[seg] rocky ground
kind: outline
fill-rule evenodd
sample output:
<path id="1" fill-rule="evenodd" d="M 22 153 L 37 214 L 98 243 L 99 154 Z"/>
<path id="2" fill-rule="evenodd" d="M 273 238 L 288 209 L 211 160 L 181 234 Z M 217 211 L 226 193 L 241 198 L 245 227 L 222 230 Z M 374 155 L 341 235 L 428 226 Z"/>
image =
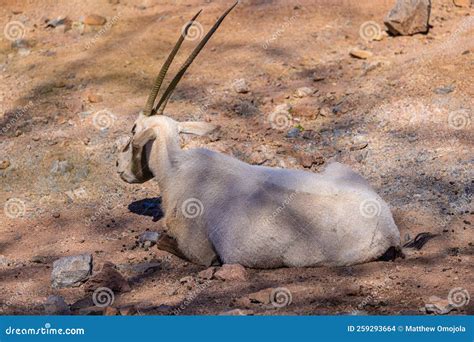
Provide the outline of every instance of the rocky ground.
<path id="1" fill-rule="evenodd" d="M 473 186 L 473 138 L 472 113 L 474 93 L 474 52 L 472 8 L 455 6 L 451 0 L 433 1 L 429 34 L 391 37 L 383 32 L 383 19 L 393 6 L 393 1 L 300 1 L 297 5 L 284 1 L 242 0 L 188 71 L 167 108 L 169 115 L 179 120 L 205 120 L 222 126 L 218 138 L 185 138 L 184 147 L 205 146 L 253 164 L 304 169 L 316 172 L 333 160 L 344 162 L 367 178 L 391 207 L 404 242 L 425 231 L 438 235 L 419 249 L 405 249 L 406 258 L 390 262 L 374 262 L 353 267 L 256 270 L 233 266 L 206 270 L 169 254 L 140 239 L 142 233 L 162 231 L 158 186 L 153 182 L 132 186 L 121 181 L 115 174 L 116 152 L 127 136 L 137 112 L 142 109 L 154 78 L 179 34 L 181 27 L 200 8 L 205 9 L 198 20 L 206 31 L 229 3 L 205 1 L 88 1 L 60 2 L 38 1 L 33 4 L 5 0 L 0 8 L 1 27 L 6 29 L 0 37 L 0 202 L 4 210 L 0 212 L 0 313 L 5 314 L 41 314 L 48 313 L 115 314 L 214 314 L 225 313 L 266 315 L 299 314 L 473 314 L 473 267 L 474 239 L 471 197 Z M 83 254 L 73 275 L 88 282 L 61 286 L 61 279 L 51 280 L 54 260 Z M 113 302 L 106 310 L 92 300 L 94 289 L 101 285 L 113 289 Z M 186 41 L 170 75 L 182 63 L 197 41 Z M 361 30 L 367 23 L 378 32 L 376 36 Z"/>

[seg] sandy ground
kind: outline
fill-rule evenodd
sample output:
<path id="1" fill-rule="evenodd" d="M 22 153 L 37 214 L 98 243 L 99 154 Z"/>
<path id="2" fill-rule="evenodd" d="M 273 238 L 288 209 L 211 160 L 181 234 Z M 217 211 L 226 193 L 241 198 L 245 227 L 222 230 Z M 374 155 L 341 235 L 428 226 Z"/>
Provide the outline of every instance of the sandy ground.
<path id="1" fill-rule="evenodd" d="M 424 231 L 439 235 L 419 250 L 405 250 L 407 258 L 389 262 L 375 262 L 351 267 L 262 270 L 248 270 L 248 281 L 199 280 L 196 273 L 204 269 L 155 248 L 136 247 L 137 237 L 146 230 L 160 231 L 157 184 L 152 181 L 139 185 L 124 184 L 115 174 L 116 152 L 144 104 L 154 78 L 178 36 L 182 25 L 200 8 L 205 9 L 198 21 L 206 31 L 229 3 L 222 1 L 86 1 L 0 2 L 0 27 L 14 20 L 23 23 L 24 45 L 16 46 L 4 36 L 0 36 L 0 128 L 0 166 L 0 203 L 5 210 L 0 211 L 0 309 L 2 314 L 41 314 L 48 295 L 62 295 L 69 304 L 88 297 L 83 288 L 52 289 L 50 279 L 53 261 L 63 256 L 92 252 L 95 269 L 105 261 L 113 261 L 129 280 L 133 291 L 115 295 L 114 307 L 133 305 L 139 314 L 170 314 L 180 307 L 179 314 L 216 314 L 237 308 L 256 315 L 307 314 L 425 314 L 423 308 L 433 295 L 445 299 L 453 288 L 474 295 L 472 194 L 474 66 L 472 9 L 455 7 L 450 1 L 434 1 L 429 34 L 409 37 L 385 37 L 379 41 L 365 41 L 358 31 L 364 22 L 374 21 L 383 28 L 383 18 L 392 6 L 392 1 L 302 1 L 298 3 L 267 0 L 242 0 L 187 73 L 168 106 L 168 115 L 179 120 L 206 120 L 222 126 L 219 139 L 189 138 L 182 142 L 187 147 L 202 145 L 234 156 L 249 163 L 304 169 L 304 159 L 315 158 L 311 171 L 316 172 L 333 160 L 344 162 L 367 178 L 391 207 L 404 242 Z M 248 299 L 248 294 L 277 286 L 290 290 L 292 302 L 282 308 Z M 292 104 L 291 120 L 279 129 L 272 128 L 268 118 L 277 104 Z M 45 20 L 67 15 L 72 22 L 70 30 L 45 28 Z M 96 14 L 106 17 L 110 26 L 80 26 L 81 16 Z M 172 76 L 197 42 L 186 41 L 170 73 Z M 365 61 L 351 57 L 348 52 L 355 47 L 367 49 L 374 55 Z M 251 89 L 246 95 L 235 92 L 232 85 L 235 79 L 245 79 Z M 474 314 L 473 299 L 467 304 L 454 309 L 450 314 Z M 304 129 L 305 137 L 287 138 L 287 130 L 297 126 Z M 301 98 L 295 94 L 300 87 L 310 87 L 315 93 Z M 136 271 L 145 262 L 160 265 L 145 273 Z"/>

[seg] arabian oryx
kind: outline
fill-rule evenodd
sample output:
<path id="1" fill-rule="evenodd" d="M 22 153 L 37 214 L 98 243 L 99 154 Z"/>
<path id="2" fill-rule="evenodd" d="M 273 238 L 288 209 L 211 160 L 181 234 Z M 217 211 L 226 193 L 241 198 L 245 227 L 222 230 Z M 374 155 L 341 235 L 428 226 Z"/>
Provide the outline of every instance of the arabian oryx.
<path id="1" fill-rule="evenodd" d="M 163 236 L 161 247 L 198 264 L 235 263 L 254 268 L 267 268 L 330 265 L 351 265 L 366 262 L 390 255 L 394 257 L 400 250 L 400 234 L 395 224 L 388 206 L 361 176 L 342 164 L 332 162 L 322 173 L 250 165 L 232 157 L 203 148 L 183 150 L 180 146 L 179 134 L 206 135 L 216 130 L 217 126 L 203 122 L 178 122 L 163 113 L 173 91 L 185 72 L 227 15 L 234 8 L 235 4 L 221 16 L 184 63 L 155 106 L 155 101 L 163 80 L 189 29 L 200 12 L 188 23 L 161 69 L 144 108 L 133 125 L 131 139 L 120 154 L 117 163 L 120 178 L 129 183 L 143 183 L 155 177 L 161 194 L 166 232 Z"/>

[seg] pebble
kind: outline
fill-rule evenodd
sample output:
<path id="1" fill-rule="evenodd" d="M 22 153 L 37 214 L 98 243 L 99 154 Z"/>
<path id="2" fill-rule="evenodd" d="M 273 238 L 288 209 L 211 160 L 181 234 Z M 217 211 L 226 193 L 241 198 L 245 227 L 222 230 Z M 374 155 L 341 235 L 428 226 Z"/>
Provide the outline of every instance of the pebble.
<path id="1" fill-rule="evenodd" d="M 238 264 L 225 264 L 217 270 L 214 275 L 215 278 L 219 280 L 226 281 L 246 281 L 248 277 L 247 272 L 244 267 Z"/>
<path id="2" fill-rule="evenodd" d="M 106 23 L 106 19 L 100 15 L 92 14 L 84 17 L 83 22 L 84 24 L 94 26 L 100 26 L 105 24 Z"/>
<path id="3" fill-rule="evenodd" d="M 296 96 L 300 98 L 306 97 L 311 95 L 315 92 L 309 87 L 301 87 L 296 90 Z"/>
<path id="4" fill-rule="evenodd" d="M 251 310 L 233 309 L 231 310 L 229 310 L 219 313 L 220 316 L 247 316 L 252 315 L 255 313 Z"/>
<path id="5" fill-rule="evenodd" d="M 4 160 L 0 161 L 0 170 L 2 170 L 7 169 L 10 165 L 10 161 L 8 160 Z"/>
<path id="6" fill-rule="evenodd" d="M 452 85 L 447 85 L 449 86 L 445 86 L 437 88 L 433 91 L 437 94 L 441 95 L 448 94 L 454 91 L 455 89 L 456 88 Z"/>
<path id="7" fill-rule="evenodd" d="M 209 280 L 213 278 L 216 268 L 214 267 L 210 267 L 205 270 L 199 272 L 197 275 L 198 278 L 203 279 Z"/>
<path id="8" fill-rule="evenodd" d="M 139 238 L 139 244 L 144 247 L 147 248 L 148 248 L 156 244 L 157 243 L 160 236 L 161 235 L 157 232 L 150 231 L 146 231 L 140 235 Z"/>
<path id="9" fill-rule="evenodd" d="M 291 128 L 287 133 L 286 137 L 289 138 L 296 138 L 300 135 L 300 131 L 301 132 L 299 128 Z"/>
<path id="10" fill-rule="evenodd" d="M 365 59 L 369 58 L 373 56 L 373 53 L 369 51 L 364 50 L 357 48 L 355 48 L 351 50 L 349 54 L 353 57 L 356 58 L 361 59 Z"/>
<path id="11" fill-rule="evenodd" d="M 46 303 L 44 305 L 45 311 L 47 315 L 69 315 L 70 313 L 70 307 L 65 301 L 63 297 L 56 295 L 52 295 L 47 298 L 47 299 Z"/>
<path id="12" fill-rule="evenodd" d="M 245 93 L 249 92 L 249 87 L 245 79 L 238 79 L 233 82 L 233 89 L 238 93 Z"/>
<path id="13" fill-rule="evenodd" d="M 102 96 L 97 94 L 92 94 L 92 93 L 88 95 L 88 101 L 91 103 L 99 103 L 103 101 L 103 97 Z"/>
<path id="14" fill-rule="evenodd" d="M 92 271 L 92 254 L 83 254 L 80 255 L 64 257 L 54 261 L 51 279 L 53 288 L 73 287 L 81 285 L 90 275 Z"/>
<path id="15" fill-rule="evenodd" d="M 431 313 L 443 315 L 448 313 L 454 309 L 454 308 L 449 302 L 447 299 L 443 299 L 436 296 L 431 296 L 429 299 L 429 303 L 425 304 L 425 309 L 427 313 Z"/>

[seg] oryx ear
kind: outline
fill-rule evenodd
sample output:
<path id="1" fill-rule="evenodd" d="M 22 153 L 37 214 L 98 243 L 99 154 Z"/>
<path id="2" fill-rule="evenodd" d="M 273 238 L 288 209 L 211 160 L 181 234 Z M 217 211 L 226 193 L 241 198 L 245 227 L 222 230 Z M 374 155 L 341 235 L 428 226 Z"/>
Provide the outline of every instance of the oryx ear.
<path id="1" fill-rule="evenodd" d="M 205 135 L 210 134 L 216 131 L 221 127 L 219 126 L 204 122 L 180 122 L 178 125 L 180 134 L 181 133 L 189 134 L 193 134 L 201 136 Z"/>
<path id="2" fill-rule="evenodd" d="M 155 139 L 156 137 L 155 131 L 153 128 L 149 128 L 133 136 L 132 143 L 133 147 L 139 148 L 143 148 L 149 141 Z"/>

